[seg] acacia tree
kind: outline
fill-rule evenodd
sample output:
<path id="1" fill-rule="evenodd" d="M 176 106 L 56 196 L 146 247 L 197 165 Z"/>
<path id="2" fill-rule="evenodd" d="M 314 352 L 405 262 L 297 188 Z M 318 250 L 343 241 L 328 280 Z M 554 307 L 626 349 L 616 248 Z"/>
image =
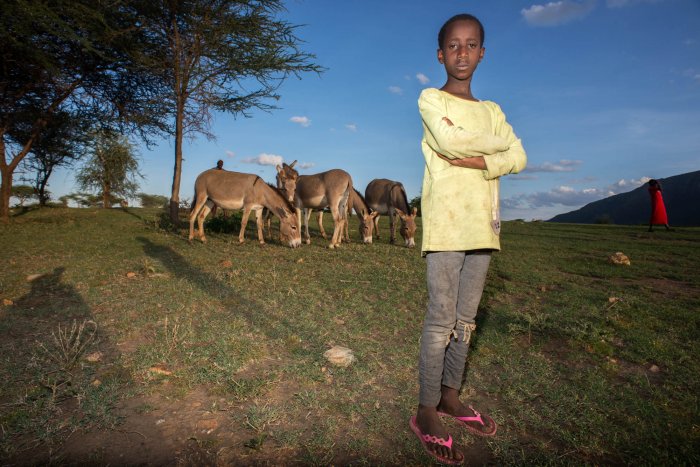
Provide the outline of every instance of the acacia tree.
<path id="1" fill-rule="evenodd" d="M 162 73 L 168 75 L 170 115 L 174 118 L 175 153 L 172 189 L 170 201 L 170 216 L 173 223 L 178 223 L 179 196 L 183 156 L 182 147 L 184 137 L 193 137 L 198 133 L 213 138 L 209 130 L 213 112 L 223 112 L 248 117 L 251 108 L 270 110 L 276 108 L 270 102 L 279 98 L 276 92 L 282 82 L 291 75 L 299 77 L 302 72 L 321 72 L 322 68 L 310 62 L 316 57 L 299 49 L 300 40 L 295 34 L 296 27 L 276 18 L 285 9 L 281 0 L 162 0 L 155 3 L 145 23 L 151 32 L 151 39 L 160 46 L 158 54 L 163 58 L 157 63 Z"/>
<path id="2" fill-rule="evenodd" d="M 47 125 L 33 145 L 30 154 L 23 160 L 22 167 L 26 175 L 22 177 L 23 181 L 29 183 L 34 187 L 40 206 L 45 206 L 49 199 L 47 188 L 49 179 L 55 168 L 62 166 L 70 167 L 86 153 L 89 131 L 86 123 L 72 115 L 63 112 L 57 114 Z"/>
<path id="3" fill-rule="evenodd" d="M 139 7 L 134 0 L 3 0 L 0 10 L 0 153 L 0 220 L 9 221 L 9 204 L 14 172 L 58 114 L 80 115 L 106 126 L 119 126 L 123 129 L 138 129 L 144 137 L 159 126 L 163 114 L 154 110 L 162 101 L 156 98 L 165 84 L 163 78 L 147 67 L 143 56 L 150 53 L 147 37 L 139 26 Z"/>
<path id="4" fill-rule="evenodd" d="M 33 187 L 29 185 L 14 185 L 12 191 L 12 196 L 18 199 L 20 207 L 24 207 L 24 203 L 29 200 L 36 197 L 37 195 Z"/>
<path id="5" fill-rule="evenodd" d="M 125 137 L 108 131 L 100 131 L 96 135 L 90 149 L 90 158 L 80 169 L 76 177 L 76 181 L 82 190 L 97 192 L 101 195 L 103 208 L 110 208 L 115 200 L 125 200 L 134 195 L 138 189 L 137 178 L 141 177 L 133 147 Z"/>
<path id="6" fill-rule="evenodd" d="M 163 207 L 167 205 L 169 201 L 167 197 L 162 195 L 158 195 L 143 193 L 139 193 L 135 196 L 140 200 L 141 207 L 150 208 Z"/>

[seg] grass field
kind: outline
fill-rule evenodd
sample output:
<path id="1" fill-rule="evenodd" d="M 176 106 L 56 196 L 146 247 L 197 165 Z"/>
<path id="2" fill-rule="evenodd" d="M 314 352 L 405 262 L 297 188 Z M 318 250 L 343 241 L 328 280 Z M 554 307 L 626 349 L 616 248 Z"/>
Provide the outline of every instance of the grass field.
<path id="1" fill-rule="evenodd" d="M 164 229 L 157 210 L 55 209 L 29 211 L 0 227 L 0 378 L 0 457 L 3 464 L 141 464 L 216 465 L 430 465 L 407 423 L 417 404 L 417 354 L 426 298 L 424 261 L 419 251 L 388 244 L 388 219 L 382 218 L 382 239 L 369 246 L 358 243 L 356 220 L 350 225 L 353 242 L 333 251 L 316 235 L 311 245 L 292 250 L 274 241 L 258 246 L 249 222 L 248 242 L 239 246 L 236 234 L 210 232 L 208 244 L 188 243 L 186 232 Z M 495 438 L 478 438 L 449 425 L 469 464 L 634 465 L 700 465 L 700 228 L 647 232 L 645 226 L 577 225 L 513 222 L 503 224 L 502 251 L 494 256 L 480 311 L 462 398 L 491 414 L 500 426 Z M 335 344 L 352 348 L 358 361 L 345 369 L 329 365 L 322 353 Z M 619 251 L 630 257 L 631 266 L 610 264 L 607 257 Z"/>

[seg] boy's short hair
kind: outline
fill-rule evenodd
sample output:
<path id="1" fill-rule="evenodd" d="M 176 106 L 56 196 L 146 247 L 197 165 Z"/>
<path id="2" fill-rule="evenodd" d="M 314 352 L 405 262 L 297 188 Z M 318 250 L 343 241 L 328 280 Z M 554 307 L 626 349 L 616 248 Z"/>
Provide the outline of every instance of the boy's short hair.
<path id="1" fill-rule="evenodd" d="M 464 13 L 462 14 L 458 14 L 452 17 L 445 22 L 441 28 L 438 35 L 438 47 L 442 50 L 444 38 L 448 26 L 455 22 L 464 20 L 476 22 L 479 27 L 480 33 L 481 47 L 484 47 L 485 33 L 483 25 L 478 18 L 473 15 Z"/>

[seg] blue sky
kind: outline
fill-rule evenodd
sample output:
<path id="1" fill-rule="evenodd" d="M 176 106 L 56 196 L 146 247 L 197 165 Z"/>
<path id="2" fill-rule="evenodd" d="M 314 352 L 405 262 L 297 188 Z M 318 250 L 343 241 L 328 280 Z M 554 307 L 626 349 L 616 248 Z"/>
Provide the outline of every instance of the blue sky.
<path id="1" fill-rule="evenodd" d="M 289 0 L 284 19 L 301 26 L 296 33 L 304 40 L 303 49 L 316 55 L 316 62 L 328 69 L 320 76 L 310 74 L 287 80 L 280 89 L 279 109 L 270 113 L 254 111 L 249 119 L 217 114 L 213 127 L 215 142 L 199 137 L 185 146 L 180 198 L 191 198 L 195 177 L 222 158 L 226 169 L 257 174 L 274 183 L 275 162 L 297 160 L 302 175 L 338 168 L 348 171 L 361 193 L 373 178 L 389 178 L 403 182 L 410 198 L 419 195 L 424 164 L 419 145 L 422 131 L 416 100 L 425 87 L 441 87 L 445 80 L 444 68 L 436 60 L 437 32 L 446 19 L 457 13 L 468 12 L 480 17 L 486 28 L 486 55 L 474 77 L 472 90 L 477 98 L 496 101 L 501 106 L 528 153 L 528 169 L 502 179 L 502 218 L 546 219 L 616 193 L 631 191 L 649 178 L 662 178 L 700 169 L 700 2 L 696 0 L 566 0 L 555 2 L 512 1 L 356 0 L 351 1 Z M 143 175 L 142 192 L 170 195 L 174 162 L 172 141 L 164 140 L 155 149 L 140 148 Z M 75 191 L 71 171 L 61 171 L 52 178 L 50 189 L 56 196 Z"/>

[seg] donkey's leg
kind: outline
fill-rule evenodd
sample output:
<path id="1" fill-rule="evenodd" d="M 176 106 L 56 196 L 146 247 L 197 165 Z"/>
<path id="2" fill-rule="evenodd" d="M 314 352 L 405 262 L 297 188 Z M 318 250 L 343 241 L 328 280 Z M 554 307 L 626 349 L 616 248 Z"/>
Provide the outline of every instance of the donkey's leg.
<path id="1" fill-rule="evenodd" d="M 255 210 L 256 220 L 258 235 L 259 242 L 261 245 L 265 243 L 263 231 L 262 209 L 257 209 L 259 210 Z"/>
<path id="2" fill-rule="evenodd" d="M 376 237 L 379 241 L 380 237 L 379 228 L 379 219 L 380 215 L 377 215 L 374 219 L 373 221 L 374 225 L 374 232 L 376 233 Z"/>
<path id="3" fill-rule="evenodd" d="M 339 210 L 337 206 L 331 206 L 331 212 L 333 217 L 334 223 L 334 230 L 332 238 L 328 248 L 332 249 L 340 245 L 342 238 L 343 224 L 344 220 L 343 211 Z"/>
<path id="4" fill-rule="evenodd" d="M 305 236 L 305 240 L 306 244 L 310 244 L 311 243 L 310 239 L 309 226 L 309 220 L 312 213 L 312 209 L 308 208 L 304 208 L 304 222 Z"/>
<path id="5" fill-rule="evenodd" d="M 346 215 L 346 222 L 344 223 L 343 230 L 343 236 L 342 234 L 343 239 L 346 243 L 350 243 L 349 228 L 349 215 L 350 214 Z"/>
<path id="6" fill-rule="evenodd" d="M 189 218 L 190 227 L 189 236 L 188 240 L 191 241 L 194 237 L 194 223 L 197 218 L 200 211 L 204 205 L 207 201 L 207 197 L 204 195 L 197 197 L 194 205 L 191 211 Z"/>
<path id="7" fill-rule="evenodd" d="M 317 217 L 317 221 L 319 226 L 319 230 L 321 235 L 324 239 L 328 239 L 323 225 L 323 209 L 322 209 L 318 211 Z"/>
<path id="8" fill-rule="evenodd" d="M 263 232 L 267 231 L 266 239 L 270 240 L 272 239 L 271 223 L 272 213 L 268 209 L 264 209 L 263 212 Z"/>
<path id="9" fill-rule="evenodd" d="M 216 205 L 209 199 L 204 205 L 200 211 L 197 217 L 198 229 L 198 235 L 203 243 L 206 243 L 206 239 L 203 227 L 204 221 L 208 215 Z"/>
<path id="10" fill-rule="evenodd" d="M 241 229 L 239 235 L 239 243 L 244 243 L 245 239 L 245 231 L 249 216 L 251 211 L 250 207 L 246 206 L 244 206 L 242 219 L 241 222 Z"/>
<path id="11" fill-rule="evenodd" d="M 391 209 L 389 210 L 390 230 L 390 244 L 395 244 L 395 232 L 396 222 L 395 218 L 396 214 L 395 210 Z"/>

